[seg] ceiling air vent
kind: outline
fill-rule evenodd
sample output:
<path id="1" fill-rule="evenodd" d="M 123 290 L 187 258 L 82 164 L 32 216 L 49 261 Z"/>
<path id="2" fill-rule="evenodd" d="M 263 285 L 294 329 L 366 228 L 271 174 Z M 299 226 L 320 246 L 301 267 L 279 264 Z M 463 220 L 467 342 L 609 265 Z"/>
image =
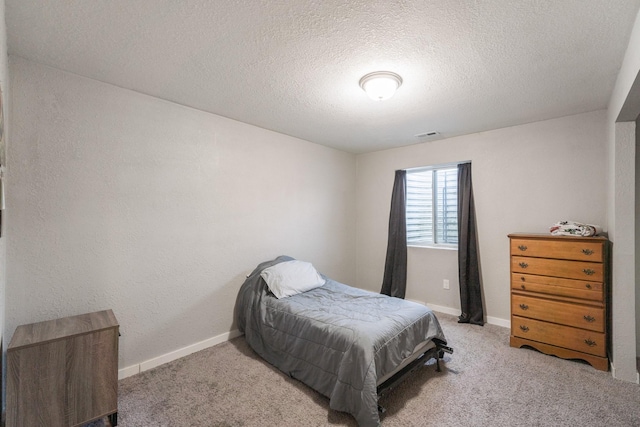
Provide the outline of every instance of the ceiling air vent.
<path id="1" fill-rule="evenodd" d="M 416 138 L 421 138 L 432 139 L 436 138 L 440 136 L 440 133 L 436 131 L 428 131 L 430 132 L 426 132 L 418 134 L 415 135 Z"/>

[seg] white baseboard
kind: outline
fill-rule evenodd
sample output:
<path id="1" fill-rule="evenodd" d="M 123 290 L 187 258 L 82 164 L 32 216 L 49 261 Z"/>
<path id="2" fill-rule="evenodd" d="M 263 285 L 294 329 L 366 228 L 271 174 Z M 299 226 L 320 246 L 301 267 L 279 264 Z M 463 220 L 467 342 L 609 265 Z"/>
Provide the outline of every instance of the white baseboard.
<path id="1" fill-rule="evenodd" d="M 241 332 L 237 330 L 232 331 L 216 336 L 179 349 L 128 367 L 123 368 L 118 370 L 118 379 L 122 379 L 139 373 L 153 368 L 191 354 L 204 349 L 230 340 L 241 335 Z"/>
<path id="2" fill-rule="evenodd" d="M 613 360 L 609 360 L 609 364 L 611 375 L 612 377 L 617 379 L 621 381 L 625 381 L 625 379 L 618 378 L 616 374 L 616 369 L 614 365 Z M 635 381 L 636 384 L 640 384 L 640 372 L 636 372 L 636 376 Z M 627 380 L 626 381 L 632 382 L 634 381 Z"/>
<path id="3" fill-rule="evenodd" d="M 135 365 L 124 368 L 118 370 L 118 378 L 119 380 L 125 378 L 135 375 L 139 373 L 140 373 L 140 365 L 138 364 L 136 365 Z"/>
<path id="4" fill-rule="evenodd" d="M 122 379 L 156 367 L 204 349 L 232 339 L 241 335 L 240 331 L 235 330 L 199 342 L 145 361 L 138 364 L 123 368 L 118 370 L 118 378 Z M 416 300 L 411 301 L 427 306 L 435 311 L 456 316 L 460 315 L 460 309 L 432 304 Z M 509 328 L 511 322 L 508 320 L 487 316 L 486 323 Z"/>
<path id="5" fill-rule="evenodd" d="M 486 321 L 487 319 L 487 323 L 507 328 L 511 328 L 511 324 L 510 320 L 506 319 L 496 318 L 498 317 L 487 316 Z"/>
<path id="6" fill-rule="evenodd" d="M 444 306 L 436 305 L 431 303 L 419 302 L 422 304 L 427 306 L 433 310 L 437 312 L 448 314 L 455 316 L 459 316 L 461 312 L 459 308 L 453 308 Z"/>
<path id="7" fill-rule="evenodd" d="M 429 303 L 426 303 L 422 301 L 412 300 L 413 301 L 427 306 L 433 310 L 439 312 L 456 316 L 460 316 L 460 309 L 437 305 Z M 499 318 L 491 316 L 487 316 L 486 319 L 487 323 L 503 327 L 510 328 L 510 320 L 504 319 Z"/>

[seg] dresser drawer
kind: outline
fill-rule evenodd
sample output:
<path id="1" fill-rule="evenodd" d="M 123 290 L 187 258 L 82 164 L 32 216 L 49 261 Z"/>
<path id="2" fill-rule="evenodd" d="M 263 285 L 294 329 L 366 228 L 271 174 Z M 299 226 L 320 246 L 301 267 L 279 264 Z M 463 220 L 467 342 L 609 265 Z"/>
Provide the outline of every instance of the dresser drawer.
<path id="1" fill-rule="evenodd" d="M 551 322 L 558 324 L 572 326 L 580 328 L 604 333 L 604 309 L 585 305 L 554 301 L 514 294 L 512 297 L 511 314 L 513 315 Z"/>
<path id="2" fill-rule="evenodd" d="M 511 278 L 511 286 L 513 290 L 517 290 L 526 291 L 558 296 L 569 297 L 601 302 L 604 300 L 603 289 L 603 283 L 584 280 L 567 279 L 545 276 L 541 276 L 526 274 L 512 273 Z"/>
<path id="3" fill-rule="evenodd" d="M 602 263 L 596 263 L 538 258 L 511 256 L 511 269 L 513 273 L 523 273 L 577 279 L 581 279 L 598 282 L 602 282 L 604 278 L 603 272 L 604 268 Z"/>
<path id="4" fill-rule="evenodd" d="M 595 262 L 600 262 L 604 261 L 603 246 L 602 242 L 583 241 L 585 242 L 575 241 L 547 240 L 521 239 L 515 238 L 511 240 L 511 254 L 519 256 L 551 258 Z"/>
<path id="5" fill-rule="evenodd" d="M 574 350 L 593 355 L 606 357 L 605 334 L 598 332 L 585 330 L 526 318 L 512 315 L 512 335 L 523 338 Z"/>

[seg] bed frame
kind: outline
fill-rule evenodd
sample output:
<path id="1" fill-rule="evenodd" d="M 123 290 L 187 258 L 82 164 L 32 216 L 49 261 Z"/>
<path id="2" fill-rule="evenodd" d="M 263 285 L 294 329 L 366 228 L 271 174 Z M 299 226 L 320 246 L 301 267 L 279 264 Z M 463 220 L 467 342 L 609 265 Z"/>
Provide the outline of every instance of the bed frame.
<path id="1" fill-rule="evenodd" d="M 453 354 L 453 349 L 434 339 L 435 346 L 429 348 L 424 353 L 420 354 L 413 360 L 389 378 L 379 385 L 377 387 L 378 398 L 385 396 L 407 378 L 412 372 L 425 365 L 426 362 L 432 359 L 436 359 L 436 371 L 439 372 L 441 371 L 439 360 L 443 358 L 445 353 Z M 387 412 L 385 408 L 379 405 L 378 406 L 378 411 L 381 413 Z"/>

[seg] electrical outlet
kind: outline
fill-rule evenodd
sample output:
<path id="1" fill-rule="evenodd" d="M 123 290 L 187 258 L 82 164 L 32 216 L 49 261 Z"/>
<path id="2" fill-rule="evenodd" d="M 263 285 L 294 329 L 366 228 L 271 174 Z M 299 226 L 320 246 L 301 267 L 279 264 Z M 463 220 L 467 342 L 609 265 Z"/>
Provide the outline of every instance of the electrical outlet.
<path id="1" fill-rule="evenodd" d="M 449 288 L 450 290 L 449 281 L 450 280 L 445 279 L 443 281 L 443 288 L 448 290 Z"/>

